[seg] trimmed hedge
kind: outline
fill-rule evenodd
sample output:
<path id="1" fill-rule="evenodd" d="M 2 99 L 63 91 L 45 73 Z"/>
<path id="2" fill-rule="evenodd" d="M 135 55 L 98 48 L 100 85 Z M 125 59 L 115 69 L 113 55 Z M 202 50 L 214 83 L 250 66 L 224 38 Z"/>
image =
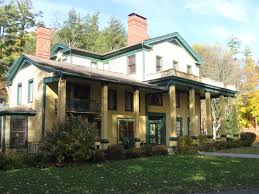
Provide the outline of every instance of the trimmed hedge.
<path id="1" fill-rule="evenodd" d="M 251 145 L 255 142 L 256 138 L 256 134 L 251 132 L 244 132 L 240 134 L 240 140 L 242 141 L 243 145 L 243 146 L 248 147 L 253 146 Z"/>

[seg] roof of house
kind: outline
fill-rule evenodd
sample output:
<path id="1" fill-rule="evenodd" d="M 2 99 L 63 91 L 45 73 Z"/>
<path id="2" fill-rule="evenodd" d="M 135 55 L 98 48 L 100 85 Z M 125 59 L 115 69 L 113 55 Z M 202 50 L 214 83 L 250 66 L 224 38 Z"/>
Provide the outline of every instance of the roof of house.
<path id="1" fill-rule="evenodd" d="M 31 108 L 26 107 L 22 106 L 18 106 L 16 107 L 4 107 L 0 109 L 0 115 L 14 115 L 12 114 L 19 115 L 35 115 L 36 113 L 36 111 Z"/>
<path id="2" fill-rule="evenodd" d="M 82 65 L 70 64 L 62 62 L 58 62 L 53 60 L 46 59 L 27 54 L 24 54 L 20 56 L 20 58 L 15 62 L 17 63 L 13 65 L 8 73 L 7 80 L 7 82 L 11 82 L 16 73 L 24 62 L 25 61 L 26 61 L 32 64 L 45 71 L 50 72 L 61 75 L 65 75 L 73 77 L 88 78 L 88 79 L 99 80 L 108 82 L 124 84 L 141 87 L 146 88 L 154 89 L 162 91 L 166 90 L 165 89 L 157 86 L 142 82 L 130 77 L 123 74 L 114 72 L 97 69 L 92 68 L 83 66 Z"/>
<path id="3" fill-rule="evenodd" d="M 69 47 L 68 45 L 62 44 L 57 44 L 52 47 L 51 52 L 51 58 L 55 57 L 56 53 L 59 51 L 63 53 L 67 53 L 71 52 L 71 53 L 80 55 L 85 56 L 99 60 L 104 60 L 124 54 L 129 52 L 134 51 L 141 49 L 150 49 L 154 46 L 153 45 L 168 41 L 174 41 L 180 46 L 186 50 L 193 58 L 196 62 L 198 64 L 202 64 L 203 62 L 202 58 L 196 53 L 180 35 L 178 32 L 173 32 L 175 33 L 172 33 L 157 37 L 148 39 L 136 44 L 118 49 L 102 54 L 100 54 L 85 50 L 74 47 Z"/>

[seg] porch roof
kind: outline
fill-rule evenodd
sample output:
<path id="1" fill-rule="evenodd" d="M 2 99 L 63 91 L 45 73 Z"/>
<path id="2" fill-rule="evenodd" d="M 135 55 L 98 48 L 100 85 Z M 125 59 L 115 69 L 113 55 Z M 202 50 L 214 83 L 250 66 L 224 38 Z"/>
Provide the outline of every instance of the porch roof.
<path id="1" fill-rule="evenodd" d="M 21 65 L 22 64 L 24 60 L 25 60 L 41 69 L 45 71 L 54 73 L 56 75 L 62 75 L 67 76 L 84 78 L 88 79 L 97 80 L 114 83 L 130 85 L 149 89 L 153 89 L 159 91 L 166 91 L 166 89 L 165 88 L 150 84 L 139 81 L 136 80 L 128 76 L 121 74 L 123 73 L 118 73 L 104 70 L 96 69 L 91 68 L 80 65 L 65 63 L 34 56 L 32 55 L 24 54 L 20 57 L 24 58 L 19 60 Z"/>
<path id="2" fill-rule="evenodd" d="M 18 107 L 6 107 L 0 108 L 0 116 L 5 115 L 32 115 L 30 116 L 36 115 L 36 111 L 31 108 L 20 106 L 16 106 Z"/>

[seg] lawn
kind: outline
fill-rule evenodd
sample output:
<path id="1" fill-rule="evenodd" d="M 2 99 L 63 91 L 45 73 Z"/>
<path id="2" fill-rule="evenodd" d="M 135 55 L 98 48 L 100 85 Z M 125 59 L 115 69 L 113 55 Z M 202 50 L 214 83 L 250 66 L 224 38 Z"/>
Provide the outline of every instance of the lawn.
<path id="1" fill-rule="evenodd" d="M 119 193 L 143 193 L 147 192 L 151 193 L 178 192 L 196 192 L 241 189 L 259 187 L 259 160 L 255 159 L 238 159 L 218 157 L 200 156 L 196 155 L 192 156 L 179 156 L 172 155 L 168 156 L 164 156 L 136 159 L 114 162 L 109 162 L 100 164 L 86 165 L 78 167 L 52 168 L 44 169 L 38 169 L 34 168 L 6 171 L 0 171 L 0 192 L 7 193 Z"/>
<path id="2" fill-rule="evenodd" d="M 233 153 L 248 154 L 259 154 L 259 146 L 257 145 L 258 146 L 250 147 L 235 148 L 223 150 L 222 150 L 218 152 L 229 153 Z"/>

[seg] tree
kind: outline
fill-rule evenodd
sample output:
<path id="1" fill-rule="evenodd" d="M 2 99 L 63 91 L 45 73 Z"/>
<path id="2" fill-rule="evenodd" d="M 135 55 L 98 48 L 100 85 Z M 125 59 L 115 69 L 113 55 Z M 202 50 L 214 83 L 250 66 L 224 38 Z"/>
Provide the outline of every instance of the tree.
<path id="1" fill-rule="evenodd" d="M 126 45 L 126 35 L 124 27 L 118 19 L 112 18 L 109 20 L 108 25 L 104 30 L 100 30 L 99 23 L 99 13 L 89 14 L 88 13 L 85 17 L 81 17 L 79 13 L 74 10 L 70 10 L 68 14 L 68 19 L 64 21 L 63 25 L 60 27 L 58 27 L 54 34 L 53 43 L 63 43 L 72 47 L 76 47 L 98 53 L 103 53 L 122 47 Z"/>
<path id="2" fill-rule="evenodd" d="M 239 53 L 240 52 L 239 50 L 241 46 L 241 42 L 238 37 L 232 36 L 227 44 L 228 48 L 229 46 L 230 52 L 233 54 L 231 55 L 235 55 Z"/>

